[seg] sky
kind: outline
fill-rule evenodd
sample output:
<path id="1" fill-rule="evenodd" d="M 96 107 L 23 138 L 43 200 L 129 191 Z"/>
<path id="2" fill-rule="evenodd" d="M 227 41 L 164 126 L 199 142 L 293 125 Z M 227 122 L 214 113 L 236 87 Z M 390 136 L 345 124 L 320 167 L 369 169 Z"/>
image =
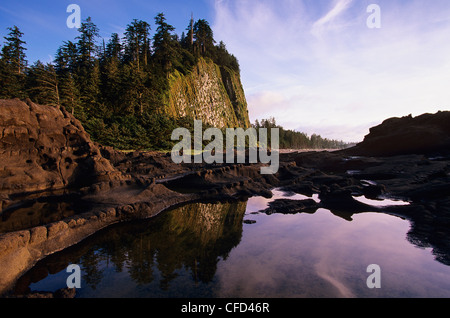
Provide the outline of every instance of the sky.
<path id="1" fill-rule="evenodd" d="M 164 11 L 168 23 L 172 24 L 180 35 L 186 29 L 192 12 L 195 19 L 207 19 L 212 27 L 216 41 L 225 41 L 228 50 L 238 58 L 241 68 L 241 79 L 247 99 L 251 121 L 272 117 L 283 127 L 311 134 L 316 133 L 323 137 L 351 142 L 361 142 L 370 129 L 388 118 L 450 110 L 450 1 L 446 0 L 162 0 L 39 0 L 1 0 L 0 5 L 0 37 L 6 36 L 8 27 L 17 25 L 24 34 L 23 38 L 27 43 L 27 58 L 31 64 L 37 60 L 51 62 L 59 46 L 65 41 L 74 39 L 78 34 L 77 30 L 67 28 L 66 21 L 70 14 L 66 12 L 68 4 L 79 4 L 83 21 L 89 15 L 100 30 L 100 35 L 107 41 L 113 32 L 122 35 L 127 25 L 134 19 L 141 19 L 153 24 L 156 14 Z M 367 11 L 370 4 L 376 4 L 379 9 L 378 20 L 373 20 L 373 11 Z M 379 28 L 369 28 L 367 20 L 380 22 Z"/>

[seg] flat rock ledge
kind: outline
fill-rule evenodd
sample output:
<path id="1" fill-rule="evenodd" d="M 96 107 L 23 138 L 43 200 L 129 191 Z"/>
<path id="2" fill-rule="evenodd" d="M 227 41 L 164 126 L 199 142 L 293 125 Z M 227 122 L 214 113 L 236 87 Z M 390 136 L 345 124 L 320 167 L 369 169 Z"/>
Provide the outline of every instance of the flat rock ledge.
<path id="1" fill-rule="evenodd" d="M 177 175 L 167 175 L 157 178 L 137 177 L 133 180 L 99 183 L 77 190 L 85 199 L 95 203 L 94 208 L 85 213 L 74 215 L 52 223 L 33 227 L 22 230 L 0 234 L 0 295 L 8 295 L 18 278 L 24 274 L 36 264 L 39 260 L 77 244 L 97 232 L 114 224 L 135 220 L 151 218 L 172 207 L 192 202 L 208 200 L 215 201 L 234 200 L 238 197 L 258 195 L 271 196 L 270 188 L 273 186 L 263 177 L 259 175 L 260 165 L 246 166 L 240 164 L 224 167 L 217 167 L 213 169 L 202 169 Z M 184 193 L 168 189 L 176 186 L 180 183 L 197 190 L 191 193 Z"/>
<path id="2" fill-rule="evenodd" d="M 80 214 L 57 222 L 24 230 L 0 235 L 0 294 L 10 289 L 18 277 L 27 271 L 38 261 L 51 254 L 55 253 L 80 242 L 95 233 L 113 224 L 138 218 L 146 218 L 153 217 L 169 207 L 196 199 L 191 195 L 181 195 L 174 192 L 164 194 L 160 191 L 160 195 L 152 196 L 151 202 L 137 202 Z M 154 190 L 147 188 L 147 192 Z M 159 188 L 156 184 L 153 188 Z"/>

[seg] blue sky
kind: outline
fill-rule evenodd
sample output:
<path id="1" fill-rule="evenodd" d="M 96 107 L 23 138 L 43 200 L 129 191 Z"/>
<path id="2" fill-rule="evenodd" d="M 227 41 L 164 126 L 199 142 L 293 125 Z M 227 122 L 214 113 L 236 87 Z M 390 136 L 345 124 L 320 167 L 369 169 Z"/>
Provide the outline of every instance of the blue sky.
<path id="1" fill-rule="evenodd" d="M 369 128 L 392 116 L 419 115 L 423 113 L 450 109 L 450 1 L 446 0 L 173 0 L 127 0 L 102 0 L 98 1 L 56 0 L 50 1 L 8 0 L 0 3 L 0 37 L 6 36 L 8 26 L 17 25 L 25 35 L 28 49 L 27 54 L 30 63 L 39 60 L 50 62 L 62 41 L 74 39 L 79 32 L 66 26 L 66 7 L 72 3 L 80 5 L 83 20 L 89 15 L 100 29 L 101 35 L 106 39 L 114 32 L 123 33 L 125 28 L 134 18 L 144 20 L 152 24 L 157 13 L 163 11 L 179 35 L 185 29 L 193 11 L 195 19 L 204 18 L 210 22 L 217 41 L 223 40 L 231 53 L 235 54 L 240 61 L 242 81 L 249 105 L 251 120 L 274 116 L 282 126 L 311 134 L 318 133 L 325 137 L 359 142 L 369 132 Z M 377 4 L 381 10 L 381 29 L 369 29 L 366 22 L 370 15 L 366 8 L 371 4 Z"/>
<path id="2" fill-rule="evenodd" d="M 153 26 L 155 16 L 160 12 L 164 12 L 169 23 L 175 26 L 180 35 L 188 25 L 192 11 L 198 18 L 212 19 L 214 6 L 209 0 L 179 0 L 175 1 L 147 0 L 92 0 L 88 1 L 84 0 L 5 0 L 0 3 L 0 34 L 3 38 L 7 33 L 6 28 L 16 24 L 24 34 L 24 39 L 27 43 L 27 57 L 32 63 L 38 59 L 48 62 L 52 60 L 59 46 L 66 40 L 72 40 L 79 34 L 77 29 L 71 29 L 66 26 L 66 21 L 70 14 L 66 12 L 69 4 L 76 4 L 80 6 L 82 20 L 91 17 L 93 21 L 100 29 L 100 36 L 107 40 L 113 33 L 123 34 L 128 24 L 134 19 L 140 19 L 148 22 Z"/>

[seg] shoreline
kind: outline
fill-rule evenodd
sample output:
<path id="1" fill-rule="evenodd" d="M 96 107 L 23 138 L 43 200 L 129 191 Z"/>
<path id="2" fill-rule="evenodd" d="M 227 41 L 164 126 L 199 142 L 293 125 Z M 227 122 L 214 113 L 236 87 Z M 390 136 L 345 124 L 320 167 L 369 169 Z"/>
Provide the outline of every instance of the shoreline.
<path id="1" fill-rule="evenodd" d="M 20 276 L 42 258 L 76 244 L 103 228 L 116 223 L 152 217 L 174 205 L 200 200 L 233 200 L 255 196 L 271 197 L 273 187 L 310 197 L 318 194 L 320 203 L 309 200 L 276 200 L 271 208 L 292 213 L 301 213 L 321 207 L 348 219 L 354 214 L 373 211 L 378 208 L 356 201 L 353 196 L 362 196 L 375 200 L 386 195 L 400 198 L 411 203 L 407 206 L 392 206 L 387 212 L 399 214 L 411 219 L 412 227 L 408 238 L 421 246 L 431 247 L 438 261 L 450 265 L 450 155 L 448 146 L 450 142 L 448 123 L 450 111 L 416 118 L 391 119 L 374 128 L 361 144 L 344 150 L 282 150 L 277 174 L 261 175 L 262 164 L 216 164 L 174 163 L 169 152 L 120 152 L 93 142 L 79 121 L 63 108 L 38 105 L 28 100 L 24 102 L 17 100 L 1 100 L 0 122 L 6 127 L 2 132 L 0 159 L 4 165 L 0 186 L 0 205 L 2 220 L 0 226 L 0 295 L 6 293 Z M 71 199 L 80 204 L 77 208 L 72 208 L 64 195 L 68 188 L 75 197 Z M 422 133 L 434 129 L 434 135 Z M 422 138 L 419 144 L 417 135 Z"/>
<path id="2" fill-rule="evenodd" d="M 440 261 L 450 264 L 450 256 L 449 227 L 439 222 L 444 219 L 450 220 L 450 199 L 438 195 L 425 201 L 423 194 L 428 191 L 429 184 L 412 185 L 420 174 L 412 170 L 408 176 L 403 172 L 386 180 L 386 176 L 403 161 L 403 167 L 415 167 L 418 162 L 429 168 L 420 170 L 424 176 L 436 175 L 435 170 L 450 165 L 450 158 L 439 161 L 428 160 L 424 163 L 425 157 L 418 155 L 403 156 L 388 158 L 359 157 L 351 158 L 342 153 L 328 152 L 312 152 L 298 153 L 281 154 L 280 170 L 276 176 L 264 176 L 259 174 L 260 165 L 225 165 L 212 167 L 207 165 L 191 165 L 183 166 L 183 172 L 167 169 L 165 176 L 157 178 L 141 173 L 154 165 L 154 161 L 169 160 L 165 154 L 132 153 L 125 155 L 126 159 L 115 162 L 115 168 L 129 171 L 131 181 L 97 183 L 81 190 L 83 197 L 96 202 L 101 206 L 91 211 L 46 225 L 9 233 L 0 234 L 0 295 L 7 295 L 19 277 L 32 267 L 38 261 L 52 254 L 77 244 L 100 230 L 117 223 L 150 218 L 167 210 L 176 205 L 207 200 L 217 201 L 247 198 L 257 195 L 269 197 L 272 189 L 276 187 L 306 195 L 319 194 L 321 201 L 317 206 L 326 208 L 337 214 L 348 215 L 373 211 L 376 207 L 353 200 L 352 194 L 358 193 L 369 198 L 374 198 L 387 194 L 409 199 L 412 204 L 405 206 L 394 206 L 382 210 L 387 214 L 394 214 L 408 219 L 411 224 L 411 235 L 416 239 L 434 247 L 436 255 L 442 255 Z M 279 201 L 275 208 L 303 214 L 305 207 L 303 201 Z M 187 194 L 177 190 L 181 186 L 190 188 L 192 192 Z M 346 173 L 351 168 L 360 171 L 359 175 Z M 370 176 L 377 181 L 369 184 L 364 181 Z M 421 200 L 414 197 L 415 192 L 420 194 Z M 439 237 L 430 233 L 441 233 Z M 136 169 L 130 171 L 129 167 Z"/>

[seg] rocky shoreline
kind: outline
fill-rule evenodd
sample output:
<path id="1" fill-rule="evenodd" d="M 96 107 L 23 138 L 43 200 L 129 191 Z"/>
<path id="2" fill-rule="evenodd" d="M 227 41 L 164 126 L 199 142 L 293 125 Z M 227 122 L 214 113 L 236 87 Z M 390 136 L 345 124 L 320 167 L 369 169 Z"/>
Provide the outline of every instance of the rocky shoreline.
<path id="1" fill-rule="evenodd" d="M 281 154 L 279 172 L 275 175 L 260 175 L 260 165 L 240 164 L 173 164 L 170 154 L 157 152 L 140 152 L 124 153 L 93 143 L 78 122 L 64 110 L 14 100 L 0 102 L 1 147 L 0 158 L 5 165 L 0 172 L 3 181 L 0 187 L 1 214 L 0 241 L 0 295 L 7 295 L 17 279 L 41 259 L 78 243 L 102 229 L 116 223 L 152 217 L 173 206 L 198 201 L 214 201 L 240 200 L 257 195 L 270 197 L 273 187 L 308 196 L 318 195 L 320 203 L 311 199 L 298 201 L 282 199 L 274 201 L 264 213 L 313 213 L 322 207 L 350 222 L 354 213 L 374 212 L 390 213 L 409 219 L 412 226 L 407 238 L 414 244 L 421 247 L 431 247 L 438 261 L 450 266 L 450 155 L 446 141 L 449 133 L 436 124 L 441 120 L 445 123 L 447 113 L 436 114 L 433 121 L 427 120 L 434 128 L 434 139 L 439 145 L 423 147 L 415 141 L 416 129 L 409 128 L 415 121 L 409 118 L 395 122 L 396 131 L 391 130 L 390 139 L 391 143 L 402 142 L 402 153 L 386 153 L 382 151 L 383 142 L 365 149 L 367 141 L 382 140 L 390 128 L 373 130 L 363 143 L 348 150 L 332 152 L 291 152 Z M 381 207 L 360 202 L 355 197 L 364 197 L 374 200 L 388 198 L 408 201 L 407 205 Z M 408 130 L 412 141 L 407 148 Z M 418 126 L 426 130 L 426 122 Z M 57 294 L 72 295 L 69 291 Z M 398 131 L 402 132 L 398 140 Z"/>

